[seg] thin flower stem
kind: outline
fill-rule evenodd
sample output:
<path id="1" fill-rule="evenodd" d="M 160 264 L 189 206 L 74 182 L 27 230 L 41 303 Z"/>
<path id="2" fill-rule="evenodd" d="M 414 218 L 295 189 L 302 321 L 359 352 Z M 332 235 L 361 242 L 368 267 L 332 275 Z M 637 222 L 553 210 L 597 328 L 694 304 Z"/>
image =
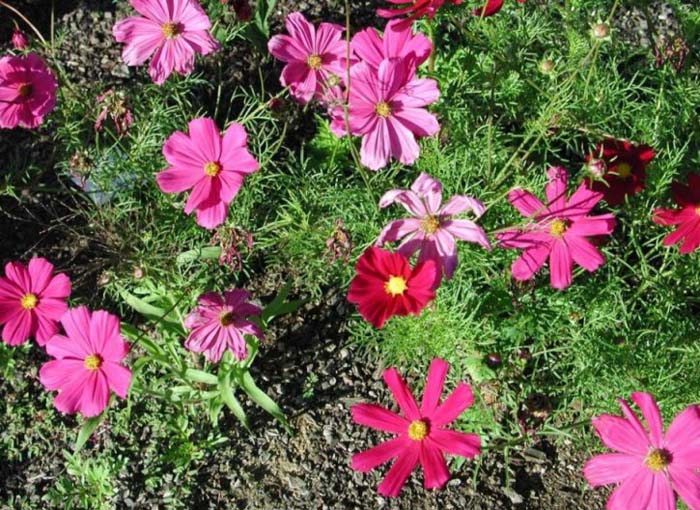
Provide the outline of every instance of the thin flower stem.
<path id="1" fill-rule="evenodd" d="M 28 25 L 41 41 L 44 46 L 48 46 L 47 42 L 35 25 L 30 22 L 21 12 L 12 6 L 8 4 L 2 0 L 0 0 L 0 6 L 4 7 L 13 12 Z"/>

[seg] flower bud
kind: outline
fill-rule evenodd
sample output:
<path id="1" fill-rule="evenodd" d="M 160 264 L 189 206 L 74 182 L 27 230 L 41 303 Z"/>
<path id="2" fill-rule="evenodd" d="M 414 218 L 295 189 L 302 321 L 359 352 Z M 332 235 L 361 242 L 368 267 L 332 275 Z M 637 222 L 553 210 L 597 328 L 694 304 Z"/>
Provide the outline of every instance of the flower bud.
<path id="1" fill-rule="evenodd" d="M 594 39 L 605 40 L 609 39 L 611 31 L 609 25 L 602 22 L 600 22 L 595 24 L 592 28 L 591 33 Z"/>
<path id="2" fill-rule="evenodd" d="M 19 28 L 15 28 L 13 34 L 11 38 L 11 42 L 14 49 L 19 50 L 23 50 L 29 46 L 29 42 L 27 36 Z"/>

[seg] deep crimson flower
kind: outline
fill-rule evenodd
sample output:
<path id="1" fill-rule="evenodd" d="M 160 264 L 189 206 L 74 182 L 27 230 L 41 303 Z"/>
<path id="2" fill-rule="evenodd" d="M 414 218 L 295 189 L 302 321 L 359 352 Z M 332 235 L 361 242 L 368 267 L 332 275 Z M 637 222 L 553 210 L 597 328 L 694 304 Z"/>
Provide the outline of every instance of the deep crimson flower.
<path id="1" fill-rule="evenodd" d="M 676 494 L 693 510 L 700 510 L 700 477 L 696 474 L 700 468 L 700 407 L 695 405 L 688 407 L 678 415 L 664 434 L 662 417 L 656 402 L 650 394 L 638 392 L 632 394 L 631 399 L 639 407 L 646 422 L 646 428 L 625 400 L 619 400 L 624 416 L 601 415 L 593 419 L 593 425 L 605 446 L 616 451 L 595 456 L 587 462 L 584 468 L 584 475 L 592 486 L 618 484 L 605 507 L 609 510 L 675 510 L 677 506 Z"/>
<path id="2" fill-rule="evenodd" d="M 486 4 L 483 7 L 472 10 L 473 15 L 487 17 L 493 15 L 497 13 L 503 8 L 504 0 L 487 0 Z M 520 3 L 524 3 L 526 0 L 516 0 Z"/>
<path id="3" fill-rule="evenodd" d="M 357 305 L 360 313 L 365 319 L 377 328 L 382 328 L 385 322 L 393 316 L 419 315 L 428 302 L 435 298 L 434 289 L 439 282 L 440 270 L 433 260 L 427 260 L 412 268 L 404 255 L 375 247 L 370 247 L 362 254 L 356 266 L 357 274 L 351 283 L 347 300 Z"/>
<path id="4" fill-rule="evenodd" d="M 71 293 L 71 281 L 64 273 L 55 274 L 53 265 L 45 259 L 35 257 L 30 260 L 28 266 L 18 262 L 10 262 L 5 267 L 5 277 L 0 277 L 0 325 L 3 325 L 2 340 L 12 346 L 22 344 L 33 336 L 39 345 L 45 345 L 50 338 L 58 332 L 57 323 L 68 308 L 67 300 Z"/>
<path id="5" fill-rule="evenodd" d="M 129 351 L 129 345 L 121 335 L 119 318 L 105 311 L 90 312 L 84 305 L 64 313 L 60 321 L 66 334 L 53 336 L 46 345 L 47 353 L 57 359 L 49 361 L 43 365 L 40 371 L 40 379 L 46 390 L 60 390 L 53 403 L 60 412 L 71 414 L 79 412 L 86 417 L 97 416 L 108 406 L 111 390 L 122 398 L 126 398 L 132 377 L 131 371 L 122 364 Z"/>
<path id="6" fill-rule="evenodd" d="M 658 224 L 667 226 L 678 225 L 677 229 L 666 237 L 662 243 L 667 247 L 683 241 L 680 250 L 681 254 L 691 253 L 700 246 L 700 174 L 689 174 L 687 187 L 678 182 L 672 182 L 672 192 L 674 199 L 681 208 L 675 209 L 657 208 L 654 212 L 653 221 Z"/>
<path id="7" fill-rule="evenodd" d="M 630 142 L 621 140 L 607 139 L 597 147 L 595 153 L 587 155 L 587 161 L 601 159 L 605 162 L 607 169 L 603 176 L 604 181 L 589 179 L 588 184 L 593 191 L 603 193 L 604 199 L 610 205 L 619 205 L 623 203 L 626 196 L 635 194 L 645 189 L 646 167 L 655 157 L 655 151 L 648 145 L 635 145 Z"/>
<path id="8" fill-rule="evenodd" d="M 359 471 L 366 472 L 396 457 L 395 462 L 378 488 L 379 493 L 388 497 L 397 497 L 410 474 L 420 462 L 424 472 L 424 485 L 426 489 L 441 488 L 449 480 L 450 474 L 444 458 L 445 453 L 471 458 L 479 454 L 481 449 L 481 438 L 476 434 L 459 432 L 444 428 L 460 416 L 462 412 L 473 404 L 474 398 L 471 387 L 463 382 L 440 404 L 440 399 L 449 365 L 446 361 L 436 358 L 431 363 L 420 408 L 419 408 L 410 389 L 394 367 L 384 371 L 384 380 L 399 405 L 402 414 L 397 414 L 375 404 L 359 404 L 352 407 L 352 417 L 355 422 L 378 430 L 397 434 L 398 437 L 382 443 L 366 451 L 353 455 L 352 468 Z"/>
<path id="9" fill-rule="evenodd" d="M 523 254 L 513 263 L 511 271 L 516 280 L 530 280 L 549 258 L 551 286 L 557 289 L 566 289 L 572 282 L 572 274 L 574 262 L 590 272 L 597 270 L 606 260 L 596 247 L 590 242 L 589 237 L 609 235 L 615 228 L 615 217 L 611 214 L 592 216 L 589 213 L 602 198 L 602 193 L 592 192 L 583 182 L 571 196 L 567 198 L 568 175 L 565 169 L 560 167 L 549 168 L 548 174 L 550 181 L 545 190 L 548 202 L 546 206 L 535 196 L 525 189 L 514 189 L 508 194 L 509 201 L 524 216 L 536 222 L 519 229 L 510 230 L 497 235 L 501 246 L 506 248 L 523 249 Z"/>
<path id="10" fill-rule="evenodd" d="M 377 9 L 377 15 L 386 18 L 391 18 L 408 14 L 407 20 L 414 20 L 425 16 L 431 19 L 435 16 L 436 12 L 445 4 L 445 0 L 415 0 L 411 2 L 404 0 L 386 0 L 390 3 L 397 5 L 406 5 L 397 9 Z M 453 5 L 460 5 L 465 0 L 447 0 Z"/>

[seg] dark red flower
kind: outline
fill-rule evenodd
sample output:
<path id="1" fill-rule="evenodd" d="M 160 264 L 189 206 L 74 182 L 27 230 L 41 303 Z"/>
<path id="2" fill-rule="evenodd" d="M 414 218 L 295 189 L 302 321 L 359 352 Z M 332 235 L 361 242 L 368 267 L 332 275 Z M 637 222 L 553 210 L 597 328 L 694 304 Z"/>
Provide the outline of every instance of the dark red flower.
<path id="1" fill-rule="evenodd" d="M 434 290 L 439 282 L 440 272 L 434 261 L 428 260 L 411 268 L 408 259 L 401 254 L 370 246 L 358 260 L 356 267 L 357 274 L 351 283 L 347 300 L 357 305 L 360 313 L 366 320 L 378 328 L 382 328 L 386 321 L 393 316 L 419 315 L 428 302 L 435 298 Z"/>
<path id="2" fill-rule="evenodd" d="M 377 15 L 386 18 L 392 18 L 408 14 L 408 20 L 414 20 L 423 17 L 433 18 L 437 11 L 444 5 L 446 0 L 417 0 L 412 1 L 406 0 L 386 0 L 394 5 L 405 5 L 397 9 L 383 9 L 381 8 L 377 10 Z M 447 0 L 451 5 L 460 5 L 465 0 Z"/>
<path id="3" fill-rule="evenodd" d="M 485 17 L 493 15 L 500 11 L 504 4 L 504 0 L 487 0 L 486 4 L 482 8 L 475 9 L 471 12 L 475 15 Z M 520 3 L 524 3 L 526 0 L 516 0 Z"/>
<path id="4" fill-rule="evenodd" d="M 655 151 L 648 145 L 635 145 L 627 141 L 608 139 L 598 146 L 595 153 L 587 155 L 587 161 L 598 158 L 602 159 L 607 164 L 607 170 L 603 177 L 604 182 L 600 180 L 588 179 L 589 188 L 594 191 L 603 193 L 605 201 L 610 205 L 616 206 L 623 203 L 626 196 L 635 194 L 645 189 L 646 167 L 655 157 Z"/>
<path id="5" fill-rule="evenodd" d="M 662 243 L 667 247 L 683 241 L 680 250 L 680 254 L 687 254 L 692 252 L 700 246 L 700 174 L 688 174 L 688 186 L 676 182 L 672 183 L 672 194 L 675 201 L 681 208 L 675 209 L 657 208 L 654 212 L 653 221 L 658 224 L 668 226 L 677 225 L 677 229 L 666 237 Z"/>

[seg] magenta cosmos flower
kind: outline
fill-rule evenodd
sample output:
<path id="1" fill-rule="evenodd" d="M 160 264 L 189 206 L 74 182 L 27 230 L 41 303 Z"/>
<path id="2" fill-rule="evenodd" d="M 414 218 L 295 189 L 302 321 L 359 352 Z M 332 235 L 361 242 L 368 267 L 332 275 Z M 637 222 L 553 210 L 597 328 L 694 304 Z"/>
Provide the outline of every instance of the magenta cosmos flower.
<path id="1" fill-rule="evenodd" d="M 607 510 L 676 510 L 676 492 L 691 510 L 700 510 L 700 477 L 696 474 L 700 468 L 700 407 L 694 405 L 687 408 L 677 416 L 664 435 L 662 418 L 658 407 L 653 397 L 646 393 L 632 393 L 631 399 L 639 407 L 646 422 L 645 428 L 627 403 L 621 399 L 620 403 L 624 417 L 603 415 L 593 419 L 593 425 L 604 444 L 617 452 L 598 455 L 589 460 L 584 467 L 584 476 L 593 487 L 611 484 L 618 484 L 607 503 Z"/>
<path id="2" fill-rule="evenodd" d="M 615 229 L 615 218 L 613 214 L 590 216 L 590 211 L 604 197 L 602 193 L 592 191 L 583 182 L 570 198 L 566 199 L 568 175 L 565 169 L 560 167 L 549 168 L 548 174 L 550 181 L 545 190 L 548 201 L 546 206 L 530 192 L 522 189 L 514 189 L 508 194 L 509 201 L 524 216 L 534 221 L 519 230 L 510 230 L 497 235 L 500 245 L 506 248 L 523 249 L 523 253 L 512 265 L 512 276 L 520 281 L 531 279 L 549 258 L 551 286 L 558 289 L 564 289 L 571 285 L 574 262 L 592 273 L 605 263 L 603 255 L 587 238 L 591 236 L 609 235 Z"/>
<path id="3" fill-rule="evenodd" d="M 169 137 L 163 147 L 163 153 L 167 161 L 171 166 L 157 174 L 156 178 L 161 190 L 167 193 L 179 193 L 192 188 L 184 210 L 187 215 L 197 210 L 197 223 L 204 228 L 213 229 L 225 221 L 230 204 L 242 186 L 246 175 L 259 170 L 259 164 L 247 150 L 247 135 L 243 126 L 232 122 L 222 137 L 214 120 L 207 118 L 198 118 L 189 123 L 189 134 L 178 131 Z"/>
<path id="4" fill-rule="evenodd" d="M 129 346 L 121 335 L 119 318 L 105 311 L 90 312 L 84 305 L 65 313 L 60 320 L 66 335 L 54 335 L 46 345 L 47 353 L 57 359 L 45 363 L 40 370 L 40 379 L 46 390 L 60 390 L 53 403 L 60 412 L 71 414 L 79 412 L 86 417 L 97 416 L 107 407 L 111 390 L 122 398 L 126 398 L 131 380 L 131 371 L 121 364 L 129 351 Z"/>
<path id="5" fill-rule="evenodd" d="M 444 458 L 444 453 L 472 458 L 480 453 L 481 441 L 478 435 L 449 430 L 445 427 L 457 419 L 475 400 L 470 386 L 461 382 L 452 394 L 441 403 L 440 400 L 449 365 L 446 361 L 437 358 L 431 363 L 421 404 L 418 406 L 409 388 L 395 368 L 384 371 L 384 380 L 397 402 L 401 411 L 400 415 L 374 404 L 359 404 L 352 407 L 352 417 L 355 422 L 381 431 L 393 433 L 399 436 L 352 457 L 352 469 L 367 472 L 392 459 L 397 458 L 378 488 L 379 493 L 388 497 L 397 497 L 410 474 L 420 462 L 423 468 L 425 489 L 442 488 L 451 477 Z"/>
<path id="6" fill-rule="evenodd" d="M 428 59 L 432 51 L 432 44 L 429 38 L 421 33 L 414 33 L 411 25 L 399 20 L 392 20 L 387 23 L 384 34 L 380 35 L 376 29 L 371 27 L 358 32 L 352 39 L 351 46 L 354 53 L 360 60 L 365 62 L 377 70 L 383 60 L 389 58 L 400 58 L 414 56 L 416 66 L 420 65 Z"/>
<path id="7" fill-rule="evenodd" d="M 348 109 L 350 133 L 362 136 L 361 163 L 372 170 L 377 170 L 387 165 L 392 157 L 407 165 L 413 164 L 420 154 L 420 149 L 415 137 L 425 137 L 435 135 L 439 130 L 438 120 L 424 108 L 439 98 L 437 83 L 431 79 L 416 78 L 415 56 L 411 56 L 404 58 L 391 58 L 382 60 L 376 69 L 366 62 L 360 62 L 352 67 Z M 344 112 L 342 108 L 337 108 L 334 114 L 336 126 L 334 132 L 341 135 L 344 124 Z"/>
<path id="8" fill-rule="evenodd" d="M 141 16 L 129 17 L 116 23 L 113 29 L 113 35 L 118 42 L 126 44 L 122 53 L 123 61 L 130 66 L 140 66 L 152 55 L 149 71 L 152 80 L 159 85 L 163 84 L 173 71 L 183 75 L 189 75 L 194 68 L 195 54 L 207 55 L 219 49 L 219 44 L 210 34 L 211 22 L 197 0 L 130 0 L 131 5 Z"/>
<path id="9" fill-rule="evenodd" d="M 387 9 L 381 8 L 377 9 L 377 15 L 382 17 L 389 18 L 406 15 L 408 15 L 407 21 L 411 21 L 421 17 L 426 17 L 431 20 L 440 8 L 442 8 L 446 0 L 415 0 L 411 2 L 406 0 L 387 0 L 389 3 L 402 6 L 396 9 Z M 448 0 L 453 5 L 459 5 L 465 0 Z"/>
<path id="10" fill-rule="evenodd" d="M 44 345 L 58 331 L 57 322 L 68 308 L 66 302 L 71 293 L 71 280 L 64 274 L 54 274 L 54 266 L 44 258 L 32 258 L 27 267 L 19 262 L 10 262 L 5 267 L 5 277 L 0 277 L 0 325 L 3 325 L 2 338 L 8 345 L 20 345 L 33 336 L 39 345 Z"/>
<path id="11" fill-rule="evenodd" d="M 317 30 L 299 11 L 288 15 L 286 19 L 286 27 L 289 35 L 276 35 L 269 40 L 268 49 L 273 56 L 287 64 L 283 69 L 280 79 L 282 85 L 289 88 L 292 96 L 301 103 L 307 103 L 314 98 L 324 97 L 326 89 L 337 87 L 338 83 L 344 79 L 347 72 L 345 65 L 347 57 L 347 43 L 342 37 L 344 29 L 339 25 L 322 22 Z"/>
<path id="12" fill-rule="evenodd" d="M 262 312 L 261 308 L 249 302 L 250 295 L 247 291 L 239 289 L 225 292 L 223 296 L 213 292 L 206 293 L 199 298 L 197 307 L 186 317 L 185 327 L 191 331 L 185 344 L 186 348 L 194 352 L 204 353 L 211 362 L 218 362 L 227 348 L 240 360 L 246 359 L 248 353 L 247 344 L 243 335 L 252 335 L 262 340 L 264 336 L 259 326 L 246 318 L 252 316 L 259 316 Z"/>
<path id="13" fill-rule="evenodd" d="M 0 58 L 0 128 L 12 129 L 18 126 L 26 128 L 35 128 L 42 124 L 45 115 L 51 112 L 55 108 L 58 84 L 53 74 L 40 57 L 33 52 L 25 56 L 17 57 L 9 56 Z"/>
<path id="14" fill-rule="evenodd" d="M 678 182 L 672 182 L 672 195 L 679 207 L 675 209 L 659 208 L 655 209 L 653 219 L 655 223 L 666 226 L 676 226 L 676 230 L 665 237 L 663 242 L 664 246 L 670 246 L 681 242 L 680 253 L 685 254 L 691 253 L 700 247 L 700 174 L 688 174 L 688 186 Z"/>
<path id="15" fill-rule="evenodd" d="M 472 221 L 453 218 L 459 214 L 470 211 L 478 218 L 484 213 L 485 207 L 480 201 L 474 198 L 461 195 L 454 195 L 442 206 L 442 183 L 425 173 L 421 173 L 409 190 L 396 189 L 386 192 L 378 204 L 383 208 L 395 203 L 400 203 L 413 217 L 394 221 L 388 224 L 379 235 L 377 245 L 382 246 L 386 243 L 403 239 L 398 251 L 409 259 L 416 251 L 420 251 L 418 262 L 434 260 L 448 279 L 452 277 L 458 261 L 456 239 L 476 243 L 487 249 L 491 249 L 490 243 L 483 229 Z"/>

